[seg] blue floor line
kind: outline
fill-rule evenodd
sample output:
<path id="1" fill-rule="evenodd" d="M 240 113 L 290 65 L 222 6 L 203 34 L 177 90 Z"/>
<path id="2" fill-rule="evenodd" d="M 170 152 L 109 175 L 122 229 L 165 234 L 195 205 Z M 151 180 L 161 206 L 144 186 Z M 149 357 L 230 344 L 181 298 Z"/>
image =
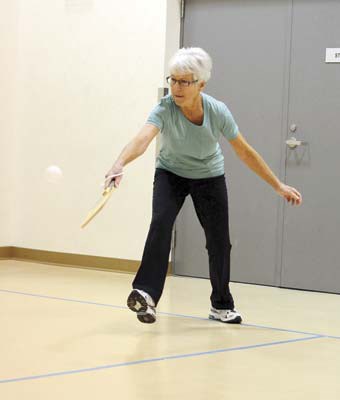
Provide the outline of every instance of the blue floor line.
<path id="1" fill-rule="evenodd" d="M 293 343 L 317 339 L 323 338 L 322 336 L 316 335 L 314 336 L 273 342 L 263 343 L 252 345 L 229 348 L 220 349 L 201 352 L 190 353 L 170 356 L 166 356 L 141 360 L 132 361 L 99 366 L 90 368 L 86 368 L 74 370 L 69 370 L 37 375 L 26 376 L 14 378 L 0 379 L 0 383 L 7 383 L 32 380 L 66 375 L 77 374 L 121 367 L 163 361 L 178 359 L 189 358 L 214 354 L 245 350 L 264 347 L 275 346 L 284 344 Z"/>
<path id="2" fill-rule="evenodd" d="M 6 293 L 23 295 L 33 297 L 41 298 L 78 303 L 118 309 L 124 310 L 129 309 L 125 306 L 121 306 L 113 305 L 105 303 L 100 303 L 88 301 L 66 298 L 57 297 L 24 292 L 1 289 L 0 288 L 0 292 Z M 300 334 L 316 336 L 321 336 L 327 338 L 336 339 L 340 339 L 340 336 L 335 336 L 324 334 L 319 334 L 310 332 L 306 332 L 281 328 L 251 324 L 242 323 L 242 327 L 251 327 L 279 331 L 283 332 Z M 214 323 L 217 321 L 212 321 L 208 318 L 175 313 L 171 313 L 158 311 L 157 314 L 160 315 L 164 315 L 174 317 L 188 318 L 192 319 L 203 320 Z"/>

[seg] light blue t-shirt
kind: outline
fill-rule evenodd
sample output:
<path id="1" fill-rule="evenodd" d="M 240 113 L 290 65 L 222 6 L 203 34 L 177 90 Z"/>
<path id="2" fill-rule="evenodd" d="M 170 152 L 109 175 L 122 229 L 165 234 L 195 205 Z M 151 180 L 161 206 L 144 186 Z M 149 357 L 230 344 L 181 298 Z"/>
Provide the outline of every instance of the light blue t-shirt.
<path id="1" fill-rule="evenodd" d="M 203 124 L 200 126 L 196 125 L 187 119 L 174 101 L 171 94 L 162 98 L 159 103 L 151 112 L 146 123 L 157 126 L 160 130 L 160 151 L 156 161 L 156 168 L 161 168 L 183 177 L 196 179 L 212 177 L 224 174 L 224 157 L 220 146 L 218 140 L 222 134 L 228 141 L 236 138 L 238 131 L 238 127 L 231 113 L 225 104 L 206 94 L 201 92 L 203 100 L 204 116 Z"/>

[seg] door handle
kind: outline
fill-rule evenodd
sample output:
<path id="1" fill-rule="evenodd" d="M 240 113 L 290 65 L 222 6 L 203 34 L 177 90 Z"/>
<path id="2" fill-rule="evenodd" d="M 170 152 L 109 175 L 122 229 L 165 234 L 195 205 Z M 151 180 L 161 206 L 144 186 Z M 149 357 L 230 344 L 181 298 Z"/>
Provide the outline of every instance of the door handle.
<path id="1" fill-rule="evenodd" d="M 299 146 L 306 143 L 306 142 L 298 140 L 294 137 L 289 138 L 291 139 L 286 140 L 286 142 L 287 146 L 291 149 L 294 149 Z"/>

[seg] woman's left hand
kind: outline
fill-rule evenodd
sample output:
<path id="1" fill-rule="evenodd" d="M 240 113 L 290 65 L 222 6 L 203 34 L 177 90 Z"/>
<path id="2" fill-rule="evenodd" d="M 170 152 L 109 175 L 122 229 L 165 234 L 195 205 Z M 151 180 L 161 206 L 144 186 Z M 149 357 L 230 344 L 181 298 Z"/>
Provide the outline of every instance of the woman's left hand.
<path id="1" fill-rule="evenodd" d="M 288 202 L 289 203 L 290 201 L 292 205 L 301 205 L 302 203 L 302 196 L 296 189 L 281 182 L 280 187 L 276 190 L 279 195 L 285 198 Z"/>

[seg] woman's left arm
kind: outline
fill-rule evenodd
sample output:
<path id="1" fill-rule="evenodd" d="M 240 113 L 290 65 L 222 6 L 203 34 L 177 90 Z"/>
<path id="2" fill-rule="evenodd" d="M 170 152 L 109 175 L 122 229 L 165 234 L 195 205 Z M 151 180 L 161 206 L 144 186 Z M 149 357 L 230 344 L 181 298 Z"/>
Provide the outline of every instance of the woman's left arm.
<path id="1" fill-rule="evenodd" d="M 294 188 L 287 185 L 283 183 L 277 178 L 263 159 L 247 142 L 241 133 L 239 132 L 235 139 L 229 141 L 230 144 L 239 158 L 251 169 L 258 175 L 274 188 L 274 189 L 280 196 L 284 197 L 287 201 L 297 205 L 302 204 L 302 197 L 300 193 Z"/>

